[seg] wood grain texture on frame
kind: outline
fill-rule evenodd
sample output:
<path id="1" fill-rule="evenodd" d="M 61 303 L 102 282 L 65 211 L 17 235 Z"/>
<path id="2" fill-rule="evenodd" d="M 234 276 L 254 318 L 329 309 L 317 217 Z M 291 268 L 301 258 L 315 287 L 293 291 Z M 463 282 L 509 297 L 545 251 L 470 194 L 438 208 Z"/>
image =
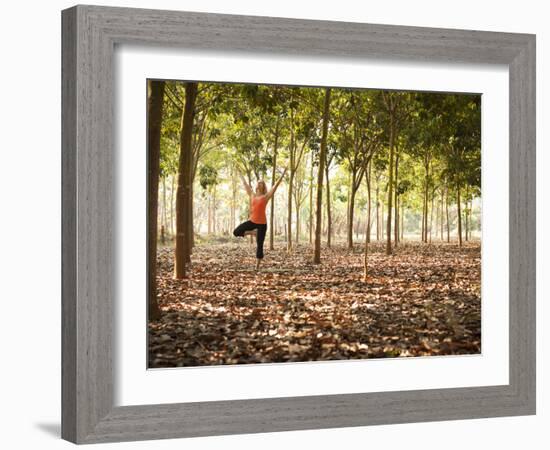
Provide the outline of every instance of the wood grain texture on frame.
<path id="1" fill-rule="evenodd" d="M 477 31 L 227 15 L 91 6 L 78 6 L 62 11 L 62 438 L 78 443 L 107 442 L 352 426 L 535 414 L 535 37 L 531 35 Z M 222 50 L 308 57 L 401 59 L 415 61 L 505 64 L 509 67 L 510 97 L 510 291 L 510 383 L 500 386 L 314 396 L 115 407 L 113 392 L 113 347 L 115 266 L 113 245 L 115 207 L 113 168 L 115 160 L 113 113 L 113 54 L 115 44 L 127 43 L 202 50 Z"/>

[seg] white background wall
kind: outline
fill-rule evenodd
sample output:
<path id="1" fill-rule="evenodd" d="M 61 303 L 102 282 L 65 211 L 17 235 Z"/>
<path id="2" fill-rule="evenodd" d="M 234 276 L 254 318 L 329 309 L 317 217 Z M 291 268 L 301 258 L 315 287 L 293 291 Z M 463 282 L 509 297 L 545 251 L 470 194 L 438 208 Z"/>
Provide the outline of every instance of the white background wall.
<path id="1" fill-rule="evenodd" d="M 0 328 L 1 356 L 0 409 L 2 416 L 0 442 L 4 448 L 39 447 L 45 449 L 69 448 L 70 444 L 60 439 L 60 248 L 61 242 L 60 207 L 60 11 L 74 4 L 68 1 L 45 1 L 3 2 L 0 22 L 2 66 L 0 73 L 1 158 L 0 171 L 2 215 L 0 222 L 0 263 L 2 312 Z M 545 139 L 544 124 L 548 123 L 549 90 L 544 85 L 550 81 L 547 66 L 550 50 L 545 44 L 550 38 L 545 2 L 530 0 L 520 2 L 465 0 L 458 2 L 396 0 L 371 2 L 353 0 L 323 1 L 280 0 L 269 2 L 251 0 L 121 1 L 98 2 L 106 5 L 318 19 L 533 33 L 537 34 L 537 158 L 538 298 L 537 313 L 538 365 L 538 416 L 351 428 L 118 444 L 117 448 L 185 448 L 194 449 L 227 448 L 298 448 L 373 447 L 418 449 L 517 448 L 547 448 L 550 399 L 543 371 L 548 362 L 548 352 L 543 340 L 547 334 L 543 328 L 550 318 L 543 302 L 546 273 L 542 256 L 550 250 L 542 232 L 548 225 L 548 208 L 543 209 L 543 197 L 549 183 L 541 178 L 550 168 L 543 158 Z"/>

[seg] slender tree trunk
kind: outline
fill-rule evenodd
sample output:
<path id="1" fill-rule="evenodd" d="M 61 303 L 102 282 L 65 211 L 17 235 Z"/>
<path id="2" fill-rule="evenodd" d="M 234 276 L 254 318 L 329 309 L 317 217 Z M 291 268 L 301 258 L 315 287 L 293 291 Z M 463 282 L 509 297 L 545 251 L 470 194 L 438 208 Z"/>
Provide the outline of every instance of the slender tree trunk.
<path id="1" fill-rule="evenodd" d="M 327 164 L 325 169 L 326 177 L 326 196 L 327 202 L 326 213 L 327 243 L 327 247 L 331 249 L 332 227 L 331 204 L 330 188 L 329 169 Z"/>
<path id="2" fill-rule="evenodd" d="M 289 179 L 288 194 L 287 217 L 288 238 L 287 245 L 287 251 L 291 251 L 292 247 L 292 198 L 293 192 L 294 172 L 291 167 Z"/>
<path id="3" fill-rule="evenodd" d="M 195 112 L 195 104 L 198 88 L 197 82 L 188 82 L 185 86 L 185 103 L 181 126 L 180 151 L 178 174 L 178 185 L 176 199 L 176 242 L 174 272 L 174 278 L 179 279 L 186 277 L 186 263 L 189 255 L 188 220 L 186 216 L 192 213 L 189 200 L 190 186 L 190 165 L 192 161 L 192 140 L 193 124 Z"/>
<path id="4" fill-rule="evenodd" d="M 381 221 L 380 219 L 381 227 L 381 238 L 382 242 L 384 240 L 386 235 L 385 233 L 383 221 L 385 214 L 384 215 L 385 207 L 385 206 L 383 202 L 381 202 Z"/>
<path id="5" fill-rule="evenodd" d="M 216 186 L 214 185 L 212 192 L 212 231 L 215 236 L 217 232 L 216 221 Z"/>
<path id="6" fill-rule="evenodd" d="M 276 181 L 276 169 L 278 148 L 279 132 L 279 117 L 277 117 L 275 133 L 273 154 L 272 165 L 272 176 L 271 185 L 273 186 Z M 275 199 L 275 195 L 273 195 L 271 200 L 270 211 L 269 239 L 269 249 L 272 250 L 274 249 L 274 221 Z"/>
<path id="7" fill-rule="evenodd" d="M 295 165 L 295 146 L 294 123 L 294 117 L 292 112 L 291 114 L 291 127 L 290 134 L 291 132 L 290 152 L 289 177 L 287 207 L 287 224 L 288 230 L 287 251 L 290 252 L 292 248 L 292 201 L 294 178 L 296 168 Z"/>
<path id="8" fill-rule="evenodd" d="M 397 194 L 395 197 L 395 238 L 394 236 L 395 242 L 396 247 L 397 245 L 401 239 L 400 238 L 401 227 L 399 225 L 401 221 L 401 214 L 399 210 L 400 207 L 401 209 L 401 200 Z"/>
<path id="9" fill-rule="evenodd" d="M 392 210 L 393 188 L 393 179 L 394 171 L 393 167 L 394 155 L 394 150 L 395 130 L 393 112 L 390 112 L 390 134 L 389 143 L 390 147 L 389 164 L 389 168 L 388 175 L 389 173 L 388 190 L 388 206 L 387 219 L 386 254 L 391 256 L 392 252 L 391 232 L 392 222 Z"/>
<path id="10" fill-rule="evenodd" d="M 422 193 L 422 208 L 421 227 L 421 242 L 424 242 L 424 237 L 425 221 L 424 223 L 425 215 L 425 203 L 426 205 L 425 189 Z"/>
<path id="11" fill-rule="evenodd" d="M 164 246 L 165 242 L 165 235 L 166 213 L 166 189 L 165 176 L 163 176 L 162 179 L 162 202 L 161 223 L 161 242 Z"/>
<path id="12" fill-rule="evenodd" d="M 364 274 L 363 279 L 365 283 L 368 281 L 368 246 L 370 242 L 371 216 L 371 161 L 369 161 L 368 169 L 366 173 L 367 193 L 368 198 L 367 215 L 367 220 L 365 241 L 364 258 Z"/>
<path id="13" fill-rule="evenodd" d="M 325 171 L 326 155 L 327 147 L 328 129 L 329 113 L 331 89 L 326 87 L 325 92 L 323 118 L 322 133 L 320 151 L 318 176 L 317 189 L 316 221 L 314 255 L 313 262 L 316 264 L 320 264 L 321 260 L 321 229 L 322 225 L 321 221 L 322 215 L 323 176 Z"/>
<path id="14" fill-rule="evenodd" d="M 434 202 L 434 194 L 432 193 L 431 203 L 430 216 L 429 235 L 429 241 L 431 245 L 432 239 L 432 230 L 433 220 Z"/>
<path id="15" fill-rule="evenodd" d="M 196 168 L 194 160 L 193 152 L 191 158 L 192 163 L 189 168 L 189 193 L 188 191 L 190 209 L 191 213 L 189 217 L 189 230 L 188 234 L 189 242 L 189 254 L 191 255 L 195 246 L 195 221 L 198 217 L 195 211 L 194 190 L 194 183 L 196 172 Z M 188 262 L 191 262 L 190 258 Z M 198 154 L 196 157 L 198 158 Z"/>
<path id="16" fill-rule="evenodd" d="M 164 175 L 163 178 L 163 226 L 164 230 L 168 230 L 168 226 L 167 197 L 167 196 L 166 175 Z"/>
<path id="17" fill-rule="evenodd" d="M 461 248 L 462 244 L 462 228 L 461 207 L 461 196 L 460 187 L 457 183 L 456 190 L 457 188 L 457 207 L 458 227 L 458 231 L 459 245 Z"/>
<path id="18" fill-rule="evenodd" d="M 396 151 L 395 164 L 395 180 L 394 184 L 395 194 L 395 210 L 394 233 L 394 245 L 397 246 L 399 241 L 399 202 L 398 195 L 399 197 L 398 188 L 398 177 L 399 157 L 399 153 L 400 152 Z"/>
<path id="19" fill-rule="evenodd" d="M 188 262 L 191 262 L 190 256 L 193 252 L 194 242 L 194 196 L 193 179 L 191 178 L 191 174 L 189 174 L 189 190 L 188 194 L 189 198 L 188 199 L 189 206 L 188 223 L 188 235 L 187 233 L 188 241 Z"/>
<path id="20" fill-rule="evenodd" d="M 347 236 L 347 245 L 348 249 L 353 250 L 353 236 L 354 214 L 354 207 L 356 192 L 354 180 L 355 176 L 353 176 L 348 199 L 348 213 Z"/>
<path id="21" fill-rule="evenodd" d="M 348 176 L 348 187 L 347 191 L 346 208 L 346 221 L 345 225 L 346 235 L 346 244 L 349 249 L 350 233 L 349 235 L 350 225 L 350 202 L 352 187 L 352 185 L 351 172 Z"/>
<path id="22" fill-rule="evenodd" d="M 148 189 L 147 193 L 148 213 L 148 278 L 147 282 L 148 300 L 148 314 L 149 320 L 158 320 L 160 317 L 160 310 L 157 299 L 157 282 L 156 284 L 158 216 L 158 197 L 160 162 L 160 148 L 165 82 L 159 81 L 149 81 L 148 92 L 147 112 L 148 120 Z"/>
<path id="23" fill-rule="evenodd" d="M 297 201 L 296 202 L 295 206 L 296 210 L 296 233 L 295 244 L 297 245 L 299 244 L 300 224 L 300 207 Z"/>
<path id="24" fill-rule="evenodd" d="M 327 212 L 325 208 L 322 213 L 322 222 L 323 226 L 322 227 L 321 234 L 323 237 L 328 235 L 327 222 Z M 315 196 L 315 200 L 316 202 L 316 198 Z"/>
<path id="25" fill-rule="evenodd" d="M 444 213 L 444 194 L 443 189 L 441 193 L 440 204 L 440 240 L 443 241 L 444 237 L 443 238 L 444 228 L 444 217 L 443 219 Z"/>
<path id="26" fill-rule="evenodd" d="M 464 216 L 465 231 L 464 232 L 464 239 L 467 243 L 468 241 L 468 232 L 470 229 L 470 222 L 468 216 L 469 210 L 468 205 L 469 203 L 467 199 L 468 199 L 468 187 L 466 187 L 466 210 Z"/>
<path id="27" fill-rule="evenodd" d="M 211 198 L 211 194 L 209 191 L 207 194 L 207 233 L 209 236 L 212 232 L 212 215 Z"/>
<path id="28" fill-rule="evenodd" d="M 235 169 L 236 168 L 232 167 L 231 174 L 231 200 L 230 219 L 230 223 L 229 228 L 233 230 L 236 226 L 235 220 L 236 212 L 236 184 Z M 272 221 L 272 216 L 271 219 Z"/>
<path id="29" fill-rule="evenodd" d="M 473 230 L 472 222 L 473 204 L 473 200 L 474 199 L 470 198 L 469 207 L 469 238 L 471 241 L 472 237 L 472 228 Z"/>
<path id="30" fill-rule="evenodd" d="M 434 229 L 435 227 L 434 235 L 434 239 L 437 239 L 437 234 L 441 225 L 439 222 L 441 215 L 439 210 L 439 206 L 440 202 L 438 198 L 435 202 L 436 206 L 435 207 L 435 222 Z M 436 198 L 436 195 L 434 191 L 434 198 Z"/>
<path id="31" fill-rule="evenodd" d="M 173 173 L 171 176 L 171 181 L 170 186 L 171 184 L 170 195 L 170 232 L 171 236 L 174 236 L 174 222 L 175 216 L 174 212 L 175 208 L 174 202 L 175 198 L 175 177 Z"/>
<path id="32" fill-rule="evenodd" d="M 422 195 L 422 213 L 421 234 L 421 242 L 425 242 L 425 231 L 426 225 L 425 221 L 426 215 L 426 182 L 424 185 L 424 189 Z"/>
<path id="33" fill-rule="evenodd" d="M 464 239 L 467 243 L 468 241 L 468 232 L 470 231 L 469 228 L 468 211 L 468 203 L 466 200 L 466 212 L 464 215 Z"/>
<path id="34" fill-rule="evenodd" d="M 395 197 L 395 205 L 394 209 L 395 217 L 393 225 L 393 235 L 394 245 L 396 248 L 399 241 L 399 197 L 397 194 Z"/>
<path id="35" fill-rule="evenodd" d="M 379 242 L 380 240 L 380 200 L 379 193 L 380 191 L 378 185 L 381 179 L 377 179 L 376 182 L 376 241 Z"/>
<path id="36" fill-rule="evenodd" d="M 447 242 L 450 243 L 450 230 L 449 211 L 449 205 L 448 192 L 448 188 L 446 185 L 445 192 L 445 204 L 446 218 L 447 238 Z"/>
<path id="37" fill-rule="evenodd" d="M 271 200 L 270 211 L 269 239 L 269 249 L 272 250 L 274 249 L 274 221 L 275 201 L 274 194 Z M 271 185 L 273 186 L 275 184 L 276 172 L 277 154 L 277 150 L 274 150 L 272 165 L 273 165 L 272 174 L 272 181 Z"/>
<path id="38" fill-rule="evenodd" d="M 310 246 L 313 242 L 313 174 L 314 176 L 313 169 L 313 152 L 311 156 L 310 178 L 309 187 L 309 241 Z"/>
<path id="39" fill-rule="evenodd" d="M 402 203 L 401 210 L 401 216 L 400 214 L 401 220 L 401 224 L 400 228 L 401 236 L 401 241 L 404 241 L 404 205 L 402 200 L 401 205 Z"/>
<path id="40" fill-rule="evenodd" d="M 429 185 L 429 174 L 430 176 L 429 167 L 429 160 L 426 156 L 424 161 L 425 173 L 424 193 L 423 206 L 423 229 L 422 242 L 427 243 L 428 241 L 428 219 Z"/>
<path id="41" fill-rule="evenodd" d="M 367 187 L 368 205 L 367 207 L 368 217 L 366 235 L 366 239 L 367 243 L 370 243 L 371 225 L 371 163 L 369 160 L 369 163 L 366 180 L 367 182 Z"/>
<path id="42" fill-rule="evenodd" d="M 365 283 L 368 281 L 368 254 L 369 240 L 365 238 L 364 260 L 364 274 L 363 279 Z"/>

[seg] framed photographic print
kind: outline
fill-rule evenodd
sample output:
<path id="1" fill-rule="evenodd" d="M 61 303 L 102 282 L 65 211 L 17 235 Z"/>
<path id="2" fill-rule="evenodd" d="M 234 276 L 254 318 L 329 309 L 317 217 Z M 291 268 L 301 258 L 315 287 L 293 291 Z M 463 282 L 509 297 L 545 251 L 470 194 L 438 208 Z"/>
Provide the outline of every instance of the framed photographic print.
<path id="1" fill-rule="evenodd" d="M 63 40 L 63 194 L 62 438 L 78 443 L 88 443 L 262 432 L 530 414 L 535 414 L 535 43 L 534 35 L 88 6 L 76 6 L 62 12 Z"/>

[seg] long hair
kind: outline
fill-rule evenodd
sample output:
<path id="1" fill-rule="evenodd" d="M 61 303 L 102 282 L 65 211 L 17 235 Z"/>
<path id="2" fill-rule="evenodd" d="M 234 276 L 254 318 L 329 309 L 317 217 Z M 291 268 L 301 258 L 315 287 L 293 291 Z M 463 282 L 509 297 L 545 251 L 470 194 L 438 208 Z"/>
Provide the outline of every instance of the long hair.
<path id="1" fill-rule="evenodd" d="M 259 180 L 261 181 L 258 181 L 256 189 L 263 195 L 265 195 L 267 192 L 267 187 L 264 181 L 263 180 Z"/>

